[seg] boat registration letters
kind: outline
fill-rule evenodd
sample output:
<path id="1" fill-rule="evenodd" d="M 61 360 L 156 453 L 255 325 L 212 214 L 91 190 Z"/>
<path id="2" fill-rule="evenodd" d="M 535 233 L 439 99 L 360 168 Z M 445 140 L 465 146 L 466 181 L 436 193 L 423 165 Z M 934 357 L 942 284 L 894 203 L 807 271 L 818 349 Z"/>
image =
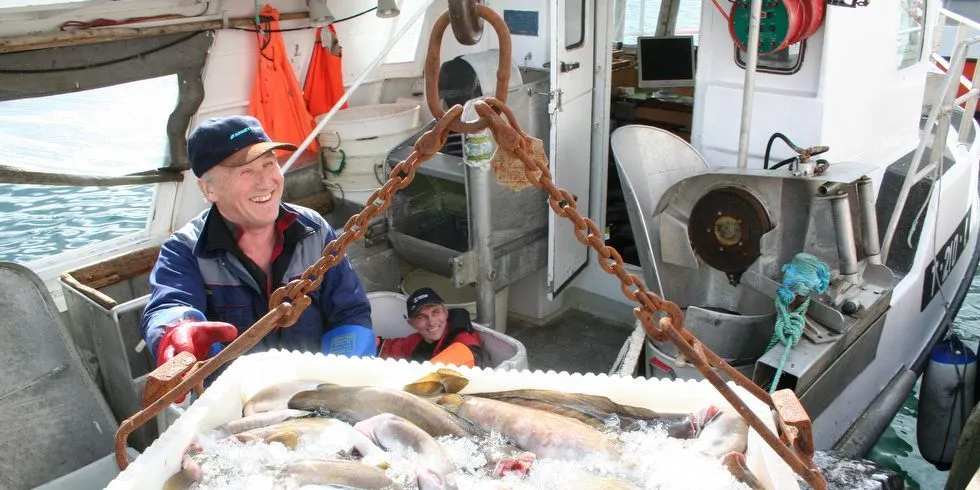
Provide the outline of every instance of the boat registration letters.
<path id="1" fill-rule="evenodd" d="M 959 258 L 965 249 L 971 233 L 970 226 L 972 209 L 967 211 L 963 219 L 926 268 L 923 283 L 920 311 L 924 311 L 950 275 Z"/>

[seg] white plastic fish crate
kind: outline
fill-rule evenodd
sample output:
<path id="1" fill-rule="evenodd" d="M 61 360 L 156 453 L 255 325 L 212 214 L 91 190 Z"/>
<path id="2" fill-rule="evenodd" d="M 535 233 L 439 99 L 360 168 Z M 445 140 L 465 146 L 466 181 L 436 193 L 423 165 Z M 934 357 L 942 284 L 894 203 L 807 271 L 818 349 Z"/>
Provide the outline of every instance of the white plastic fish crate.
<path id="1" fill-rule="evenodd" d="M 167 478 L 178 470 L 183 452 L 195 434 L 241 417 L 242 405 L 257 391 L 272 384 L 293 379 L 320 379 L 341 385 L 358 386 L 370 385 L 399 388 L 435 370 L 433 364 L 368 358 L 352 358 L 276 350 L 240 357 L 219 377 L 200 399 L 108 486 L 108 490 L 160 490 Z M 497 371 L 475 368 L 455 368 L 470 381 L 462 393 L 528 389 L 547 389 L 606 396 L 619 403 L 643 407 L 663 413 L 685 413 L 698 411 L 710 403 L 729 408 L 723 397 L 706 381 L 674 381 L 589 374 L 575 374 L 534 371 Z M 747 466 L 770 490 L 800 490 L 793 472 L 751 428 L 745 457 Z M 775 425 L 768 408 L 743 389 L 729 383 L 751 409 L 773 429 Z"/>

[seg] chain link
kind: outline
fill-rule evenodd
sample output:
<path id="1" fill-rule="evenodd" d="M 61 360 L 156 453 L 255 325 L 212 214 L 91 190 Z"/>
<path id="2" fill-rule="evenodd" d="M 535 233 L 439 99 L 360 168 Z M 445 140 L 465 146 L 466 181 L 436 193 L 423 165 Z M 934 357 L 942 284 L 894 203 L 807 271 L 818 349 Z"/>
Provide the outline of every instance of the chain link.
<path id="1" fill-rule="evenodd" d="M 269 307 L 274 308 L 284 302 L 294 305 L 279 321 L 277 327 L 288 327 L 295 323 L 310 302 L 308 294 L 320 287 L 327 271 L 342 261 L 350 244 L 364 236 L 370 222 L 387 211 L 391 204 L 393 194 L 409 185 L 413 180 L 418 167 L 433 157 L 446 142 L 451 124 L 458 120 L 463 110 L 462 106 L 456 105 L 439 120 L 432 129 L 423 134 L 414 145 L 412 153 L 393 168 L 389 179 L 367 199 L 367 205 L 358 213 L 350 217 L 339 236 L 325 247 L 320 258 L 306 270 L 302 274 L 299 279 L 294 280 L 274 291 L 270 298 Z"/>
<path id="2" fill-rule="evenodd" d="M 627 298 L 640 304 L 634 311 L 634 315 L 641 321 L 648 335 L 659 341 L 666 341 L 668 337 L 665 331 L 654 319 L 658 312 L 664 313 L 678 330 L 683 330 L 683 316 L 679 307 L 648 290 L 639 278 L 626 270 L 624 261 L 618 251 L 605 244 L 602 233 L 595 222 L 579 213 L 575 197 L 566 190 L 555 186 L 547 161 L 531 159 L 531 138 L 522 131 L 511 109 L 504 102 L 488 97 L 476 103 L 476 109 L 481 118 L 487 120 L 499 149 L 515 154 L 525 165 L 525 174 L 533 185 L 544 190 L 548 194 L 550 207 L 559 216 L 569 219 L 574 225 L 574 233 L 579 242 L 594 249 L 602 259 L 599 264 L 603 270 L 619 279 L 624 294 Z M 501 115 L 507 119 L 506 124 Z"/>

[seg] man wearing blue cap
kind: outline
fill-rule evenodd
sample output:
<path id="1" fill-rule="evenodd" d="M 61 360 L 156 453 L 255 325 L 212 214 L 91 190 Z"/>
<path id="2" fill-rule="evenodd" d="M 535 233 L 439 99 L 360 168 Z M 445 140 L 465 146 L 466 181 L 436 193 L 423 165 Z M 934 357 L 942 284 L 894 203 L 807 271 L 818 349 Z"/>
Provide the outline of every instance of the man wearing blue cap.
<path id="1" fill-rule="evenodd" d="M 203 195 L 212 205 L 165 241 L 150 277 L 151 297 L 141 320 L 141 331 L 159 366 L 184 350 L 203 360 L 267 313 L 269 297 L 274 290 L 301 275 L 320 256 L 325 245 L 337 237 L 335 232 L 316 211 L 281 202 L 284 179 L 275 150 L 297 150 L 292 144 L 271 142 L 257 119 L 245 115 L 207 119 L 188 136 L 188 156 Z M 370 306 L 357 275 L 346 258 L 326 273 L 320 288 L 310 293 L 312 303 L 292 327 L 273 331 L 252 350 L 279 349 L 364 355 L 374 355 L 374 337 L 371 331 Z"/>

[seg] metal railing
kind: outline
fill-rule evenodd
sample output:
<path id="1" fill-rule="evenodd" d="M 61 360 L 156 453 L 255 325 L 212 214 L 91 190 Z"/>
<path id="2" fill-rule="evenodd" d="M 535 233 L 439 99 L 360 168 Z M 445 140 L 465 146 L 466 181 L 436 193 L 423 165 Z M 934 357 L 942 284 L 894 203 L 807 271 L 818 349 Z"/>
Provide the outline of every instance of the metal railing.
<path id="1" fill-rule="evenodd" d="M 976 84 L 980 69 L 980 62 L 976 65 L 969 79 L 963 73 L 969 49 L 980 42 L 980 23 L 979 23 L 943 8 L 939 14 L 930 54 L 928 59 L 944 71 L 946 75 L 931 107 L 920 137 L 920 141 L 914 153 L 886 229 L 881 249 L 881 261 L 886 264 L 901 215 L 912 187 L 926 177 L 934 176 L 933 187 L 938 180 L 939 171 L 952 120 L 952 115 L 956 108 L 962 108 L 964 113 L 957 129 L 959 143 L 966 143 L 971 131 L 980 91 Z M 954 48 L 953 56 L 948 61 L 939 53 L 947 27 L 955 27 Z M 927 148 L 930 148 L 928 165 L 919 169 Z M 956 96 L 961 86 L 968 90 L 961 96 Z"/>

